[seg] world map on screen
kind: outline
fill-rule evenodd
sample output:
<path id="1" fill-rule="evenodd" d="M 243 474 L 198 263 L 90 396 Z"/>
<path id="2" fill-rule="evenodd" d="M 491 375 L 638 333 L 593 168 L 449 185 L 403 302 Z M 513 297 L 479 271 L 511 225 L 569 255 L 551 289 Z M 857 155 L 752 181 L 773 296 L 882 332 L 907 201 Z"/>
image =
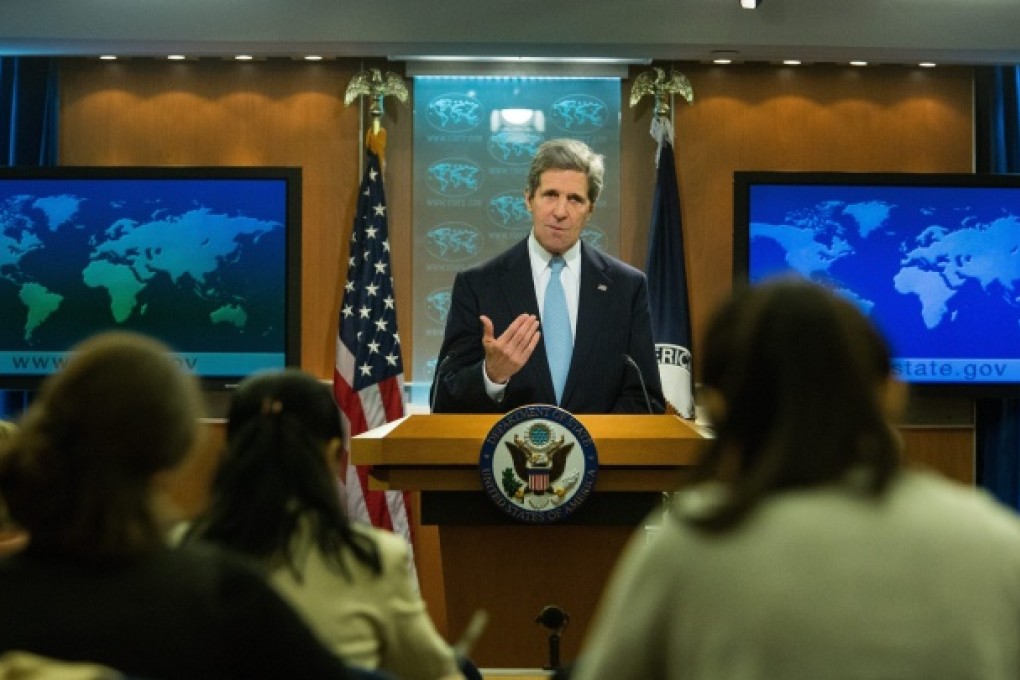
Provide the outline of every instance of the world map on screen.
<path id="1" fill-rule="evenodd" d="M 178 195 L 161 185 L 145 183 L 95 188 L 83 183 L 81 192 L 47 193 L 45 185 L 25 184 L 0 194 L 0 313 L 4 319 L 0 339 L 3 349 L 61 350 L 93 332 L 114 327 L 148 333 L 183 348 L 213 351 L 280 347 L 283 328 L 281 285 L 284 267 L 284 226 L 280 214 L 260 211 L 264 198 L 245 204 L 247 210 L 199 200 L 186 190 Z M 220 196 L 230 194 L 223 185 L 216 187 Z"/>
<path id="2" fill-rule="evenodd" d="M 928 359 L 991 359 L 1018 356 L 1020 334 L 1020 197 L 978 189 L 954 189 L 952 195 L 933 189 L 905 189 L 901 187 L 768 187 L 752 187 L 749 239 L 749 276 L 753 282 L 780 274 L 794 273 L 830 286 L 854 302 L 882 329 L 897 357 L 921 361 Z"/>

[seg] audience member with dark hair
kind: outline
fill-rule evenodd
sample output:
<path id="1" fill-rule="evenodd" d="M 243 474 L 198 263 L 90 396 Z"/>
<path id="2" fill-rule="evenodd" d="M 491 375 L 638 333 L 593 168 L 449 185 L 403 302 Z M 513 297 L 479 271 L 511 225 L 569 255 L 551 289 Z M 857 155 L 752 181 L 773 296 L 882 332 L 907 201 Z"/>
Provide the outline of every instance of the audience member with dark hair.
<path id="1" fill-rule="evenodd" d="M 46 382 L 20 423 L 20 430 L 0 461 L 0 488 L 14 520 L 28 532 L 29 544 L 22 552 L 0 559 L 0 653 L 19 651 L 59 660 L 103 664 L 135 677 L 158 679 L 350 678 L 343 662 L 323 647 L 293 609 L 243 561 L 207 545 L 172 550 L 164 544 L 163 507 L 167 474 L 191 452 L 197 436 L 201 401 L 194 380 L 180 371 L 163 344 L 133 334 L 111 333 L 98 336 L 77 347 L 66 367 Z"/>
<path id="2" fill-rule="evenodd" d="M 617 567 L 572 678 L 678 678 L 728 680 L 828 678 L 965 678 L 1000 680 L 1020 678 L 1020 521 L 986 494 L 901 464 L 899 436 L 892 425 L 905 400 L 904 386 L 893 378 L 887 347 L 869 322 L 854 305 L 811 283 L 783 280 L 735 293 L 713 316 L 700 347 L 704 404 L 715 430 L 699 466 L 702 483 L 677 494 L 652 535 L 636 537 Z"/>
<path id="3" fill-rule="evenodd" d="M 409 545 L 399 536 L 349 521 L 340 507 L 336 474 L 343 433 L 340 414 L 329 388 L 308 374 L 293 369 L 256 375 L 241 383 L 229 407 L 226 451 L 215 480 L 209 511 L 192 526 L 187 536 L 219 544 L 255 559 L 264 568 L 272 584 L 298 610 L 328 647 L 353 665 L 381 669 L 409 680 L 461 677 L 453 650 L 436 631 L 411 576 Z"/>

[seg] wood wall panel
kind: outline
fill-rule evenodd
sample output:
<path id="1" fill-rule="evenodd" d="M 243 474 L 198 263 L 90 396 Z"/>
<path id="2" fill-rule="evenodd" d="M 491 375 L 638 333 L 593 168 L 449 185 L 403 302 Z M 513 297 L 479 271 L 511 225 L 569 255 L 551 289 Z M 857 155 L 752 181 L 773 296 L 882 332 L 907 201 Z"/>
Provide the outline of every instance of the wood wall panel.
<path id="1" fill-rule="evenodd" d="M 675 117 L 678 176 L 682 198 L 696 357 L 697 335 L 713 305 L 729 290 L 732 273 L 732 173 L 738 170 L 971 172 L 972 168 L 972 70 L 965 68 L 916 69 L 901 67 L 802 66 L 798 67 L 681 65 L 695 89 L 694 105 L 677 104 Z"/>
<path id="2" fill-rule="evenodd" d="M 360 140 L 358 107 L 343 107 L 343 90 L 358 67 L 355 61 L 300 63 L 287 60 L 245 63 L 211 60 L 177 63 L 142 60 L 108 63 L 72 59 L 61 68 L 60 163 L 66 165 L 266 165 L 297 166 L 303 169 L 303 202 L 302 343 L 303 367 L 324 379 L 332 375 L 340 280 L 345 274 L 346 248 L 358 189 Z"/>

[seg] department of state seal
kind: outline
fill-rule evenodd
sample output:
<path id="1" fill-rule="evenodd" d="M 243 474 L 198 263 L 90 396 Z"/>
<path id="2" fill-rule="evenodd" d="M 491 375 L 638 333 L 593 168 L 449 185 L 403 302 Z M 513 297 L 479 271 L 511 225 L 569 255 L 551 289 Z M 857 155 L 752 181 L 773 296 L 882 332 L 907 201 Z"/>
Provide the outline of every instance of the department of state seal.
<path id="1" fill-rule="evenodd" d="M 551 405 L 533 405 L 522 407 L 508 413 L 493 426 L 483 444 L 480 456 L 480 466 L 483 488 L 500 509 L 520 521 L 532 523 L 556 522 L 568 516 L 581 506 L 593 489 L 598 469 L 597 455 L 593 441 L 583 424 L 567 411 Z"/>

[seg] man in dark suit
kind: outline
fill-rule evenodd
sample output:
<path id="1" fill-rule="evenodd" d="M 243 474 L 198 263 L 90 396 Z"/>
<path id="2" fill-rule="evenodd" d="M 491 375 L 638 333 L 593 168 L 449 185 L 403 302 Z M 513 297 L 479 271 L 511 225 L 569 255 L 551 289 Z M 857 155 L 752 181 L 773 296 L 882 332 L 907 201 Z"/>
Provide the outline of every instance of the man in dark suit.
<path id="1" fill-rule="evenodd" d="M 531 164 L 525 196 L 534 223 L 529 237 L 486 263 L 459 273 L 454 282 L 452 300 L 433 384 L 433 412 L 505 412 L 526 404 L 554 404 L 574 413 L 662 413 L 664 404 L 652 337 L 646 278 L 642 272 L 583 243 L 579 236 L 592 213 L 603 184 L 604 168 L 602 157 L 578 140 L 560 139 L 543 143 Z M 555 346 L 552 323 L 568 324 L 566 351 L 569 368 L 559 385 L 554 385 L 555 351 L 547 352 L 547 345 Z M 546 291 L 554 275 L 564 291 L 557 304 L 547 302 Z"/>

